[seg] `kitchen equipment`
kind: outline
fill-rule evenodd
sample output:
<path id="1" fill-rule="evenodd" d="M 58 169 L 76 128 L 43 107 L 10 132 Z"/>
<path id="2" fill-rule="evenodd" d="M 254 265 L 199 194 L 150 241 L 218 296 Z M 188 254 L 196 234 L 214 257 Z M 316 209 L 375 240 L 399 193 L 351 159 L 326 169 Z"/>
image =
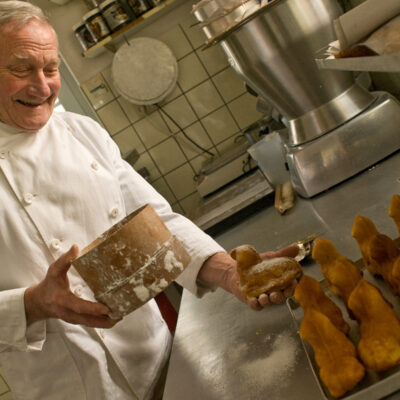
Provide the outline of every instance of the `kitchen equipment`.
<path id="1" fill-rule="evenodd" d="M 220 189 L 204 198 L 200 198 L 190 217 L 193 222 L 203 230 L 207 230 L 214 227 L 224 221 L 245 209 L 255 204 L 274 192 L 274 190 L 269 184 L 259 169 L 256 169 L 250 173 L 244 175 Z"/>
<path id="2" fill-rule="evenodd" d="M 170 232 L 161 219 L 150 205 L 145 205 L 132 213 L 116 224 L 81 251 L 79 257 L 72 262 L 72 264 L 92 290 L 96 299 L 109 307 L 111 311 L 111 318 L 117 319 L 121 318 L 142 305 L 162 291 L 174 280 L 179 276 L 190 261 L 190 257 L 179 240 Z"/>
<path id="3" fill-rule="evenodd" d="M 238 146 L 232 148 L 219 157 L 212 158 L 203 165 L 197 175 L 196 188 L 200 196 L 204 197 L 214 192 L 249 171 L 255 168 L 256 166 L 252 159 L 248 156 L 247 150 L 249 145 L 246 142 L 245 144 Z"/>
<path id="4" fill-rule="evenodd" d="M 290 180 L 290 175 L 286 165 L 284 150 L 282 143 L 281 137 L 278 131 L 275 131 L 266 135 L 256 143 L 249 147 L 247 151 L 256 162 L 270 184 L 275 187 L 277 185 L 282 184 Z"/>
<path id="5" fill-rule="evenodd" d="M 150 105 L 157 104 L 172 92 L 176 85 L 178 74 L 178 68 L 176 59 L 169 47 L 161 41 L 156 39 L 145 37 L 139 37 L 130 40 L 127 44 L 122 45 L 118 50 L 114 56 L 112 64 L 112 80 L 117 91 L 127 100 L 138 105 Z"/>
<path id="6" fill-rule="evenodd" d="M 208 39 L 206 46 L 220 43 L 228 58 L 231 65 L 245 82 L 280 113 L 286 129 L 280 132 L 293 186 L 301 196 L 310 197 L 352 176 L 377 162 L 400 148 L 400 137 L 398 130 L 400 119 L 400 106 L 396 99 L 386 93 L 370 93 L 356 83 L 351 72 L 318 69 L 315 59 L 317 53 L 335 39 L 332 23 L 342 12 L 336 0 L 275 0 L 269 3 L 265 1 L 260 4 L 257 0 L 239 1 L 229 7 L 224 7 L 216 0 L 203 0 L 194 6 L 193 11 Z"/>

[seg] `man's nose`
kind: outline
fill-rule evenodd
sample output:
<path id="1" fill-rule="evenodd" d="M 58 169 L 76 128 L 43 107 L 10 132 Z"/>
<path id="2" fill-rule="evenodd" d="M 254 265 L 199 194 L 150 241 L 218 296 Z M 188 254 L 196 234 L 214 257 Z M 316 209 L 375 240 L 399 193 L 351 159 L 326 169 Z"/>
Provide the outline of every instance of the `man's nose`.
<path id="1" fill-rule="evenodd" d="M 31 95 L 43 97 L 49 97 L 51 93 L 51 90 L 49 84 L 48 79 L 43 71 L 38 71 L 31 75 L 28 93 Z"/>

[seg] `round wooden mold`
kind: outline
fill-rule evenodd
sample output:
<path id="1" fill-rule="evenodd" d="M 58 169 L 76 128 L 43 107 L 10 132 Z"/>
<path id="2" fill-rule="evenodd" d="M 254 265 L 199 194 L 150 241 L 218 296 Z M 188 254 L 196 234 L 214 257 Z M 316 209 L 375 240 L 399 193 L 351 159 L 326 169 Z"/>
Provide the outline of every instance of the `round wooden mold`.
<path id="1" fill-rule="evenodd" d="M 119 319 L 136 309 L 161 292 L 174 280 L 179 276 L 190 261 L 190 257 L 179 240 L 173 236 L 161 219 L 150 205 L 145 205 L 132 213 L 106 231 L 98 238 L 81 251 L 79 256 L 72 264 L 92 290 L 96 299 L 109 307 L 111 311 L 111 318 Z"/>

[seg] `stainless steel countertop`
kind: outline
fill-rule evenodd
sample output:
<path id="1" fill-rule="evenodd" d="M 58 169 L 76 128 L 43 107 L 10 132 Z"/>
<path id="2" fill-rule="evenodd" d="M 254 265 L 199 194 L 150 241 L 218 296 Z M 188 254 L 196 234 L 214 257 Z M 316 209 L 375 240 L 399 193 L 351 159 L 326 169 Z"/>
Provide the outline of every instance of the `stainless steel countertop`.
<path id="1" fill-rule="evenodd" d="M 165 391 L 163 400 L 172 400 L 317 400 L 322 398 L 304 352 L 294 324 L 286 305 L 274 306 L 258 312 L 253 311 L 226 292 L 218 290 L 199 299 L 184 289 L 172 351 Z M 239 224 L 230 228 L 214 238 L 228 250 L 243 243 L 251 244 L 261 251 L 278 249 L 314 233 L 331 240 L 342 254 L 354 260 L 359 259 L 360 255 L 357 245 L 351 234 L 354 216 L 358 214 L 371 218 L 380 231 L 393 238 L 399 236 L 394 223 L 387 214 L 392 195 L 400 192 L 400 153 L 396 153 L 376 166 L 312 199 L 297 198 L 295 206 L 285 215 L 280 216 L 272 206 L 252 215 Z M 322 279 L 320 269 L 310 258 L 303 263 L 303 269 L 306 274 Z M 394 394 L 390 399 L 400 399 L 400 394 Z"/>

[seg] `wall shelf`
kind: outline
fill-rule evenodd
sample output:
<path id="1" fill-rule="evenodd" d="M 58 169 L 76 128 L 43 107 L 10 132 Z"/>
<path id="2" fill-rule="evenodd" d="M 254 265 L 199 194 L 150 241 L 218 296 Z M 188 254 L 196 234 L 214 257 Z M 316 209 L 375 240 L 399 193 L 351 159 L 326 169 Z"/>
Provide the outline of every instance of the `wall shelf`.
<path id="1" fill-rule="evenodd" d="M 339 58 L 337 59 L 333 58 L 317 59 L 315 60 L 319 68 L 324 69 L 329 69 L 353 71 L 385 72 L 400 72 L 400 54 L 359 57 Z"/>
<path id="2" fill-rule="evenodd" d="M 88 49 L 82 52 L 82 56 L 90 58 L 95 57 L 106 49 L 112 52 L 116 51 L 114 44 L 116 42 L 117 38 L 142 22 L 152 17 L 173 3 L 179 2 L 177 0 L 164 0 L 161 4 L 155 7 L 150 10 L 129 23 L 118 30 L 114 32 Z"/>

